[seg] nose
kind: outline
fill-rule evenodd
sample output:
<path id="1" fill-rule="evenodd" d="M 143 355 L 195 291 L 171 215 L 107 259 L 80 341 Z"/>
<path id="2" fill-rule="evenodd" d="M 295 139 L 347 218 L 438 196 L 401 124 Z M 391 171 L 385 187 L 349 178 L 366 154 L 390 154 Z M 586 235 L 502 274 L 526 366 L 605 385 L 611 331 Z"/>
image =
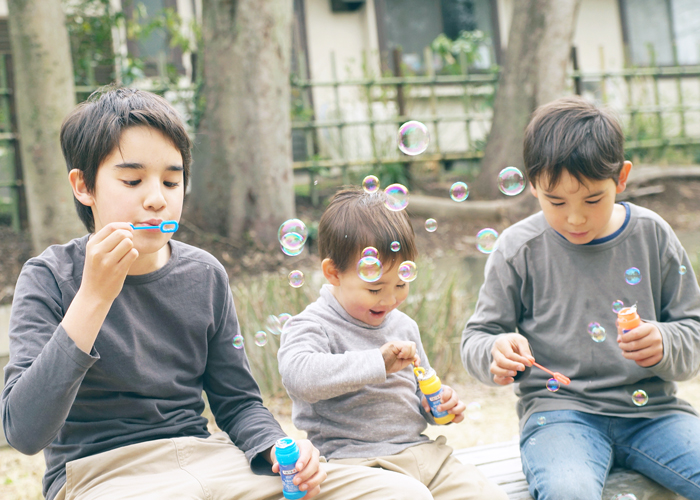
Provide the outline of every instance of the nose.
<path id="1" fill-rule="evenodd" d="M 572 226 L 579 226 L 585 223 L 586 220 L 582 213 L 575 211 L 568 213 L 567 220 L 567 222 Z"/>
<path id="2" fill-rule="evenodd" d="M 167 203 L 163 191 L 163 186 L 160 180 L 155 180 L 147 185 L 147 189 L 143 203 L 145 209 L 157 212 L 165 208 Z"/>
<path id="3" fill-rule="evenodd" d="M 392 293 L 383 297 L 380 304 L 383 306 L 393 306 L 397 302 L 396 298 L 393 293 Z"/>

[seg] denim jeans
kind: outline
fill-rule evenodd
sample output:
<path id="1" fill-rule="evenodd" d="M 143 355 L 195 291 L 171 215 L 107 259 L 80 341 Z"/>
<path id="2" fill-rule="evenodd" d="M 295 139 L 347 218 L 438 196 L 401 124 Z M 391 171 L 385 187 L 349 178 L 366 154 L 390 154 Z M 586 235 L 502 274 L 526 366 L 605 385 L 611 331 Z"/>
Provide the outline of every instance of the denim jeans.
<path id="1" fill-rule="evenodd" d="M 577 411 L 565 410 L 535 413 L 528 418 L 521 435 L 520 444 L 523 471 L 528 481 L 530 493 L 535 500 L 600 500 L 606 478 L 613 465 L 637 471 L 690 500 L 700 500 L 700 419 L 690 414 L 673 414 L 655 418 L 629 418 L 600 416 Z"/>

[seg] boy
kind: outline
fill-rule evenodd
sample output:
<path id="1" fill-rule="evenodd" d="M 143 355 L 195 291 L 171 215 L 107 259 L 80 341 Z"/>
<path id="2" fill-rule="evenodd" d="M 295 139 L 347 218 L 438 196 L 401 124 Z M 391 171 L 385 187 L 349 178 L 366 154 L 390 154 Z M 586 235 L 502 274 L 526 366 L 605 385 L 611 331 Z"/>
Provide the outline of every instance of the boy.
<path id="1" fill-rule="evenodd" d="M 600 499 L 607 474 L 613 465 L 634 469 L 689 499 L 700 499 L 700 420 L 691 405 L 677 398 L 675 382 L 695 376 L 700 365 L 700 290 L 687 256 L 671 227 L 654 212 L 628 203 L 615 204 L 615 195 L 624 191 L 632 164 L 624 159 L 622 129 L 609 113 L 579 98 L 570 97 L 543 106 L 535 112 L 524 136 L 524 160 L 532 194 L 537 198 L 542 211 L 504 230 L 497 248 L 489 257 L 475 312 L 463 330 L 462 361 L 470 373 L 485 383 L 508 384 L 517 381 L 521 456 L 531 495 L 536 499 Z M 617 328 L 613 302 L 621 300 L 628 306 L 636 305 L 644 323 L 626 333 Z M 546 388 L 548 374 L 530 367 L 534 360 L 571 378 L 571 384 Z M 608 335 L 598 328 L 590 336 L 586 329 L 591 322 L 599 323 Z M 624 277 L 638 268 L 641 281 Z"/>
<path id="2" fill-rule="evenodd" d="M 415 492 L 437 499 L 506 499 L 506 495 L 472 466 L 464 465 L 451 456 L 452 451 L 442 436 L 433 442 L 422 434 L 428 422 L 433 423 L 428 404 L 420 392 L 411 365 L 421 363 L 428 370 L 430 366 L 422 346 L 417 323 L 396 308 L 407 298 L 410 285 L 398 276 L 400 262 L 415 259 L 416 252 L 413 229 L 405 211 L 394 212 L 384 207 L 384 192 L 369 193 L 355 189 L 345 189 L 333 197 L 319 224 L 318 241 L 323 273 L 329 283 L 322 287 L 319 299 L 285 324 L 278 353 L 279 367 L 283 382 L 293 402 L 293 421 L 297 428 L 305 430 L 312 442 L 331 462 L 378 468 L 407 475 L 400 482 L 414 485 Z M 366 247 L 375 247 L 384 272 L 376 282 L 366 282 L 358 274 L 357 265 Z M 443 385 L 442 403 L 438 409 L 453 414 L 455 423 L 463 421 L 465 406 L 450 387 Z M 397 241 L 401 246 L 397 252 L 390 250 Z"/>
<path id="3" fill-rule="evenodd" d="M 113 89 L 79 106 L 63 121 L 61 141 L 79 216 L 91 234 L 62 245 L 53 246 L 26 263 L 19 278 L 12 307 L 10 331 L 10 360 L 5 370 L 5 386 L 2 396 L 2 420 L 8 443 L 26 455 L 45 450 L 47 469 L 43 482 L 46 499 L 200 498 L 229 499 L 281 499 L 281 486 L 273 446 L 285 433 L 264 406 L 243 350 L 233 348 L 232 339 L 240 331 L 225 269 L 208 253 L 176 241 L 157 229 L 133 230 L 131 226 L 156 226 L 165 220 L 179 220 L 191 161 L 190 141 L 178 114 L 165 100 L 153 94 L 131 89 Z M 367 482 L 367 472 L 334 466 L 319 468 L 319 452 L 306 440 L 301 440 L 296 482 L 309 499 L 319 494 L 321 481 L 329 474 L 320 498 L 342 498 L 337 491 L 355 482 Z M 205 390 L 221 433 L 209 435 L 201 390 Z M 395 498 L 387 488 L 371 498 Z"/>

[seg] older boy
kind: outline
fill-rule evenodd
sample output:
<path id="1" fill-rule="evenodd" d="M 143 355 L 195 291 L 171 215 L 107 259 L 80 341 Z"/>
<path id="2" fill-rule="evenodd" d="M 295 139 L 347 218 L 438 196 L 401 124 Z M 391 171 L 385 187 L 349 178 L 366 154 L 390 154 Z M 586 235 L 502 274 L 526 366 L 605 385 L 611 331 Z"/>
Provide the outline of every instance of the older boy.
<path id="1" fill-rule="evenodd" d="M 273 444 L 286 435 L 263 404 L 243 350 L 233 348 L 232 339 L 240 331 L 226 272 L 214 257 L 203 251 L 170 239 L 155 227 L 165 220 L 179 220 L 190 166 L 190 141 L 176 111 L 163 99 L 148 92 L 118 88 L 80 105 L 63 123 L 61 141 L 78 212 L 90 234 L 63 245 L 52 246 L 24 266 L 16 288 L 10 324 L 10 361 L 5 370 L 5 386 L 2 396 L 2 420 L 8 443 L 26 455 L 44 450 L 47 468 L 43 483 L 46 499 L 167 499 L 180 498 L 235 499 L 280 499 L 282 482 L 271 474 L 278 471 Z M 319 452 L 306 440 L 301 440 L 296 482 L 309 498 L 318 495 L 327 471 L 319 467 Z M 329 477 L 319 498 L 353 498 L 354 484 L 364 484 L 370 475 L 365 470 L 328 466 Z M 209 435 L 201 390 L 205 390 L 221 433 Z M 403 498 L 401 488 L 384 488 L 365 498 Z M 155 228 L 134 231 L 131 225 Z"/>
<path id="2" fill-rule="evenodd" d="M 319 251 L 324 275 L 330 283 L 322 287 L 319 299 L 285 324 L 278 356 L 282 380 L 293 402 L 293 420 L 331 462 L 378 468 L 406 475 L 400 482 L 411 486 L 417 494 L 441 500 L 504 500 L 506 495 L 472 466 L 464 465 L 452 456 L 443 436 L 432 442 L 422 434 L 428 423 L 434 423 L 424 396 L 420 392 L 411 365 L 420 363 L 429 370 L 429 363 L 423 349 L 417 323 L 396 308 L 407 298 L 410 285 L 397 274 L 400 262 L 415 259 L 415 234 L 405 211 L 393 212 L 384 207 L 384 192 L 370 194 L 357 189 L 339 191 L 333 198 L 319 223 Z M 367 247 L 375 248 L 384 272 L 378 280 L 365 281 L 357 270 L 358 261 Z M 455 415 L 453 422 L 463 421 L 464 405 L 452 389 L 444 385 L 441 410 Z M 399 251 L 392 251 L 392 243 L 401 245 Z"/>
<path id="3" fill-rule="evenodd" d="M 538 199 L 542 211 L 506 229 L 501 236 L 497 250 L 490 254 L 476 308 L 462 335 L 462 359 L 469 372 L 485 383 L 508 384 L 515 382 L 521 429 L 520 443 L 523 468 L 534 499 L 600 499 L 608 471 L 615 464 L 638 471 L 690 499 L 700 499 L 700 420 L 691 405 L 676 397 L 675 381 L 694 377 L 700 366 L 700 290 L 687 256 L 670 226 L 654 212 L 629 203 L 615 204 L 615 194 L 624 191 L 631 166 L 623 157 L 623 135 L 619 124 L 610 114 L 579 98 L 564 98 L 537 109 L 526 131 L 524 145 L 525 166 L 533 195 Z M 616 314 L 611 310 L 619 299 L 629 306 L 636 304 L 644 323 L 628 332 L 616 331 Z M 548 374 L 529 368 L 533 359 L 571 378 L 571 385 L 547 387 Z M 601 324 L 592 337 L 587 330 L 592 322 Z M 628 270 L 636 277 L 635 267 L 642 280 L 624 278 Z"/>

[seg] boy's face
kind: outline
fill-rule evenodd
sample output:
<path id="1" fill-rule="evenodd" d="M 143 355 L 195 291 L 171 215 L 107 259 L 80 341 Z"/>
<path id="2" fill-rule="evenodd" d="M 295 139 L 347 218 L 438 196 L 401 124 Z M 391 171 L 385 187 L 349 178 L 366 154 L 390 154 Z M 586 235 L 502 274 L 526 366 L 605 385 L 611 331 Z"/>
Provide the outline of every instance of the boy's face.
<path id="1" fill-rule="evenodd" d="M 625 161 L 617 183 L 613 179 L 599 180 L 587 179 L 585 184 L 580 183 L 568 171 L 563 170 L 558 183 L 551 191 L 546 189 L 547 179 L 539 179 L 536 186 L 530 185 L 531 192 L 538 200 L 548 224 L 570 242 L 576 244 L 585 244 L 613 233 L 623 224 L 613 216 L 615 201 L 615 195 L 624 191 L 631 166 L 630 162 Z"/>
<path id="2" fill-rule="evenodd" d="M 401 280 L 398 275 L 399 264 L 395 263 L 389 270 L 384 267 L 384 272 L 382 276 L 377 282 L 369 283 L 362 280 L 358 275 L 354 266 L 343 272 L 338 272 L 330 259 L 324 259 L 322 266 L 324 274 L 333 287 L 333 294 L 341 305 L 349 315 L 358 320 L 371 326 L 379 326 L 390 311 L 399 306 L 407 297 L 410 284 Z M 355 262 L 360 260 L 359 254 Z"/>

